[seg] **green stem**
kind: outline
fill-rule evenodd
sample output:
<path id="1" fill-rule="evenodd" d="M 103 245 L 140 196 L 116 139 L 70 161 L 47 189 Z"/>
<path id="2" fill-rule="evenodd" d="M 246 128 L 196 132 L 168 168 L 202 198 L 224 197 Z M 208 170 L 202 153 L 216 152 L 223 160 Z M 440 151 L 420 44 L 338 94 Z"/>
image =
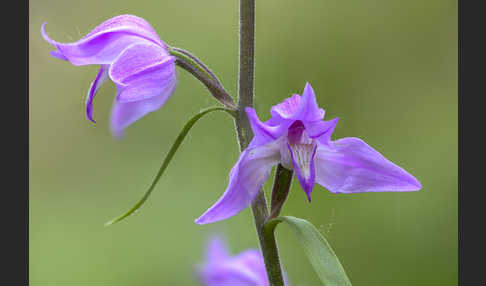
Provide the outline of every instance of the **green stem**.
<path id="1" fill-rule="evenodd" d="M 240 26 L 239 35 L 239 70 L 238 93 L 238 104 L 235 124 L 241 152 L 247 148 L 253 135 L 245 109 L 253 106 L 254 87 L 254 62 L 255 6 L 255 0 L 239 0 Z M 266 268 L 268 278 L 271 286 L 284 286 L 278 251 L 273 231 L 265 233 L 264 226 L 268 216 L 267 203 L 263 189 L 260 189 L 257 194 L 251 205 L 255 225 Z"/>
<path id="2" fill-rule="evenodd" d="M 222 85 L 220 81 L 214 73 L 200 60 L 195 56 L 189 52 L 180 48 L 175 47 L 171 47 L 170 49 L 170 53 L 175 56 L 178 57 L 184 57 L 187 61 L 191 61 L 192 60 L 194 65 L 203 73 L 207 76 L 213 79 L 218 85 L 222 87 Z"/>
<path id="3" fill-rule="evenodd" d="M 182 53 L 175 50 L 170 50 L 171 54 L 176 57 L 175 63 L 177 65 L 190 73 L 205 85 L 210 92 L 217 100 L 228 108 L 234 110 L 236 109 L 235 104 L 232 97 L 228 93 L 220 84 L 217 80 L 213 78 L 210 72 L 200 66 L 192 59 L 188 56 Z"/>

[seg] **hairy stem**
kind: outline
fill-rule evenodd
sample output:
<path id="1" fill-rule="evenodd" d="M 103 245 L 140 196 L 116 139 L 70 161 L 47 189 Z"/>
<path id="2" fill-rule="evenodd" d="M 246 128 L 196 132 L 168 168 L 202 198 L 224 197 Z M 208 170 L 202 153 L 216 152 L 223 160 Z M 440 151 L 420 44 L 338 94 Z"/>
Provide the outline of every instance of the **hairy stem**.
<path id="1" fill-rule="evenodd" d="M 203 83 L 213 96 L 215 98 L 221 103 L 231 110 L 236 110 L 235 104 L 232 97 L 223 89 L 221 85 L 216 82 L 207 74 L 197 67 L 197 65 L 192 63 L 190 59 L 182 57 L 179 54 L 175 61 L 176 65 L 177 65 L 190 73 L 199 80 Z"/>
<path id="2" fill-rule="evenodd" d="M 221 87 L 222 87 L 222 85 L 220 81 L 214 73 L 200 60 L 195 56 L 189 52 L 180 48 L 175 47 L 171 47 L 171 51 L 170 49 L 171 54 L 177 57 L 181 57 L 181 54 L 189 58 L 193 61 L 200 67 L 202 68 L 202 72 L 204 72 L 207 76 L 211 78 Z"/>
<path id="3" fill-rule="evenodd" d="M 247 147 L 253 134 L 244 108 L 253 106 L 254 86 L 254 51 L 255 17 L 255 0 L 239 0 L 239 14 L 240 18 L 239 39 L 239 72 L 237 113 L 235 123 L 239 143 L 241 152 Z M 275 286 L 284 286 L 277 247 L 273 231 L 270 233 L 264 231 L 264 225 L 268 216 L 267 204 L 263 189 L 260 189 L 252 203 L 251 207 L 258 236 L 270 285 Z"/>

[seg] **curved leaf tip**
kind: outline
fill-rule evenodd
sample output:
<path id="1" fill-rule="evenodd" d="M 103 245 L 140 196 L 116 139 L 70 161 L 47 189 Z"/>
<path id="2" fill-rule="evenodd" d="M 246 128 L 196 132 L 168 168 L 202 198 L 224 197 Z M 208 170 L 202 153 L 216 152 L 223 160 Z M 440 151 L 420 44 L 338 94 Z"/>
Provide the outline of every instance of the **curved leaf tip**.
<path id="1" fill-rule="evenodd" d="M 127 217 L 136 213 L 139 208 L 143 205 L 150 195 L 171 161 L 176 152 L 186 136 L 195 123 L 201 118 L 205 115 L 214 111 L 224 111 L 229 114 L 235 117 L 235 111 L 222 107 L 211 107 L 203 110 L 191 118 L 187 122 L 171 147 L 162 164 L 159 170 L 152 183 L 141 199 L 131 208 L 129 210 L 118 217 L 109 221 L 104 224 L 105 226 L 109 226 L 121 221 Z"/>

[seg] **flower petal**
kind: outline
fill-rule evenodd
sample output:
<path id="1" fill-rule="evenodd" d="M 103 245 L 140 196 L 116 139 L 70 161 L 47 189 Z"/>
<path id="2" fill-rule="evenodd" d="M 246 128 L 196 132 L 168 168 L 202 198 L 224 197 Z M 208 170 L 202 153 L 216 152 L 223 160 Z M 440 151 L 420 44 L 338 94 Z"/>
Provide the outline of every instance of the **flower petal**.
<path id="1" fill-rule="evenodd" d="M 283 102 L 272 107 L 271 110 L 272 119 L 268 121 L 269 125 L 273 125 L 274 121 L 291 120 L 290 124 L 296 120 L 300 120 L 304 122 L 312 122 L 323 119 L 325 113 L 323 109 L 319 108 L 316 101 L 315 94 L 310 84 L 306 83 L 302 96 L 295 94 L 291 97 L 284 100 Z"/>
<path id="2" fill-rule="evenodd" d="M 127 93 L 148 92 L 147 89 L 151 92 L 159 92 L 157 96 L 153 96 L 147 99 L 130 102 L 122 102 L 115 100 L 115 102 L 112 110 L 111 121 L 111 130 L 115 136 L 120 137 L 123 135 L 123 130 L 130 125 L 147 114 L 157 110 L 162 107 L 162 106 L 172 94 L 175 89 L 177 81 L 174 76 L 174 79 L 168 81 L 161 86 L 160 82 L 158 87 L 154 86 L 150 86 L 151 82 L 150 81 L 143 83 L 143 82 L 139 85 L 131 85 L 123 89 L 117 86 L 117 89 L 121 89 L 120 93 Z"/>
<path id="3" fill-rule="evenodd" d="M 272 117 L 287 119 L 291 119 L 292 117 L 297 111 L 300 105 L 301 99 L 300 95 L 296 94 L 295 94 L 291 97 L 286 99 L 282 102 L 276 105 L 271 108 L 271 113 Z"/>
<path id="4" fill-rule="evenodd" d="M 237 162 L 230 172 L 230 178 L 228 186 L 225 192 L 216 203 L 194 222 L 198 224 L 204 224 L 211 223 L 229 218 L 237 214 L 249 205 L 262 185 L 267 179 L 273 166 L 279 161 L 279 148 L 277 143 L 273 142 L 272 143 L 251 149 L 247 149 L 242 152 Z"/>
<path id="5" fill-rule="evenodd" d="M 91 84 L 89 91 L 86 98 L 86 115 L 88 119 L 94 123 L 96 123 L 96 122 L 93 118 L 93 100 L 98 90 L 104 82 L 105 82 L 109 79 L 108 74 L 108 66 L 106 65 L 102 65 L 95 79 Z"/>
<path id="6" fill-rule="evenodd" d="M 334 118 L 334 119 L 327 121 L 319 120 L 310 122 L 308 121 L 304 121 L 303 123 L 305 127 L 307 133 L 310 138 L 316 138 L 323 144 L 329 144 L 330 139 L 335 127 L 336 126 L 338 122 L 338 118 Z"/>
<path id="7" fill-rule="evenodd" d="M 262 255 L 260 251 L 256 249 L 249 249 L 243 252 L 242 252 L 233 258 L 231 263 L 234 268 L 242 270 L 247 273 L 248 280 L 256 282 L 252 285 L 268 285 L 268 280 L 265 266 L 264 261 Z"/>
<path id="8" fill-rule="evenodd" d="M 264 286 L 268 285 L 264 262 L 261 253 L 255 249 L 249 249 L 234 257 L 225 257 L 218 260 L 207 261 L 202 265 L 199 266 L 198 273 L 205 285 L 210 286 L 226 286 L 230 285 L 245 286 Z"/>
<path id="9" fill-rule="evenodd" d="M 314 91 L 309 83 L 306 83 L 299 105 L 298 109 L 292 117 L 294 119 L 304 121 L 302 122 L 309 121 L 322 120 L 325 114 L 324 110 L 318 107 L 316 100 Z"/>
<path id="10" fill-rule="evenodd" d="M 164 89 L 167 84 L 171 84 L 175 79 L 175 58 L 172 56 L 167 56 L 160 46 L 150 43 L 135 43 L 126 48 L 117 58 L 109 68 L 109 76 L 123 91 L 118 94 L 117 100 L 120 102 L 126 102 L 142 100 L 158 95 Z"/>
<path id="11" fill-rule="evenodd" d="M 216 264 L 224 260 L 229 258 L 229 254 L 227 250 L 226 244 L 221 237 L 213 237 L 209 243 L 206 253 L 206 259 L 209 265 L 210 264 Z"/>
<path id="12" fill-rule="evenodd" d="M 292 160 L 293 168 L 295 172 L 301 186 L 307 195 L 309 202 L 311 201 L 311 194 L 315 181 L 315 167 L 314 160 L 317 148 L 317 144 L 295 144 L 291 145 L 287 143 L 287 147 L 289 151 Z"/>
<path id="13" fill-rule="evenodd" d="M 133 15 L 125 14 L 127 15 L 120 15 L 109 19 L 104 22 L 95 28 L 87 35 L 83 39 L 102 33 L 113 31 L 118 31 L 122 30 L 127 31 L 152 41 L 166 48 L 166 45 L 160 39 L 157 34 L 148 22 L 144 19 L 140 17 Z"/>
<path id="14" fill-rule="evenodd" d="M 319 144 L 317 151 L 316 162 L 316 181 L 333 193 L 381 192 L 388 191 L 418 191 L 422 186 L 418 180 L 400 167 L 391 162 L 359 138 L 354 138 L 350 137 L 331 142 L 330 146 Z"/>
<path id="15" fill-rule="evenodd" d="M 97 27 L 79 41 L 72 43 L 62 43 L 52 40 L 45 31 L 45 22 L 41 28 L 41 32 L 45 40 L 57 48 L 53 56 L 70 61 L 74 65 L 103 64 L 110 64 L 118 55 L 122 51 L 128 46 L 136 42 L 152 42 L 166 49 L 166 46 L 159 38 L 153 29 L 144 19 L 131 15 L 121 15 L 108 20 Z"/>
<path id="16" fill-rule="evenodd" d="M 245 110 L 249 119 L 250 124 L 254 134 L 254 137 L 249 147 L 251 148 L 263 145 L 275 140 L 281 136 L 286 130 L 287 126 L 281 125 L 277 125 L 271 126 L 261 122 L 257 115 L 255 109 L 248 107 Z"/>

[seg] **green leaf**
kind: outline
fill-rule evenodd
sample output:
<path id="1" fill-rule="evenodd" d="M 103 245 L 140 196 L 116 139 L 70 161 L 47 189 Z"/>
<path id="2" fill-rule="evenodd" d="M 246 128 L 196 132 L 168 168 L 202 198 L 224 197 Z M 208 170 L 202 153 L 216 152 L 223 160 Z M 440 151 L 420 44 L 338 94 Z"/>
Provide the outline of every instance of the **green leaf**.
<path id="1" fill-rule="evenodd" d="M 104 224 L 108 226 L 118 222 L 133 214 L 143 205 L 150 195 L 159 180 L 168 166 L 173 157 L 186 136 L 192 127 L 200 118 L 209 113 L 215 111 L 224 111 L 228 113 L 234 117 L 235 115 L 234 111 L 223 107 L 213 107 L 204 110 L 194 116 L 187 122 L 182 130 L 179 134 L 165 158 L 155 178 L 150 186 L 141 199 L 130 209 L 124 213 L 120 216 Z"/>
<path id="2" fill-rule="evenodd" d="M 306 220 L 290 216 L 285 216 L 281 217 L 278 217 L 267 222 L 265 226 L 265 231 L 274 231 L 275 227 L 281 222 L 286 222 L 296 234 L 298 239 L 303 247 L 305 253 L 320 279 L 325 286 L 340 286 L 344 285 L 348 286 L 352 285 L 341 264 L 328 242 L 312 224 Z"/>

